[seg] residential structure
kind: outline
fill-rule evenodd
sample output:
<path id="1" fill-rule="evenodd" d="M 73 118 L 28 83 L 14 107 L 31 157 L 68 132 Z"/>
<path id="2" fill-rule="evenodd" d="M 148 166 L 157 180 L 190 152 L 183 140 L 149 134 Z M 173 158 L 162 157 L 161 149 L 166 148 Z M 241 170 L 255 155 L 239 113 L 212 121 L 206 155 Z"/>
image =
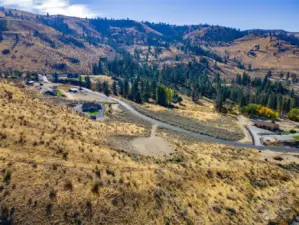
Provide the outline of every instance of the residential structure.
<path id="1" fill-rule="evenodd" d="M 275 130 L 279 130 L 279 125 L 271 122 L 257 121 L 253 121 L 254 125 L 254 126 L 264 129 L 273 131 Z"/>

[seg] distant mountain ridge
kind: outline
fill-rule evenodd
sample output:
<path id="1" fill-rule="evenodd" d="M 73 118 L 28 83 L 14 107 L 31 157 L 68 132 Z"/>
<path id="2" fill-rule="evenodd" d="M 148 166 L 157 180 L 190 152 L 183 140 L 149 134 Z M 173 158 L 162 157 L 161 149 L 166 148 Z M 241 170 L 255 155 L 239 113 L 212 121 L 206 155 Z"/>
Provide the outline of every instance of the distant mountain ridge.
<path id="1" fill-rule="evenodd" d="M 224 76 L 231 77 L 246 71 L 258 75 L 267 70 L 274 70 L 274 74 L 282 72 L 297 72 L 296 66 L 299 61 L 299 43 L 298 34 L 281 30 L 267 30 L 255 29 L 242 31 L 238 29 L 204 24 L 200 25 L 188 25 L 180 26 L 161 23 L 139 22 L 127 19 L 121 20 L 98 18 L 93 19 L 70 17 L 59 15 L 52 16 L 48 15 L 41 15 L 10 9 L 0 8 L 0 27 L 1 37 L 0 49 L 2 53 L 0 60 L 1 72 L 16 70 L 34 72 L 51 73 L 56 71 L 64 73 L 68 72 L 91 73 L 92 65 L 101 57 L 106 57 L 110 60 L 129 52 L 139 63 L 173 66 L 182 63 L 186 63 L 205 59 L 209 64 L 208 72 L 212 74 L 218 73 Z M 293 59 L 287 63 L 287 68 L 279 66 L 275 67 L 261 64 L 249 70 L 256 63 L 247 60 L 248 52 L 253 52 L 252 48 L 257 44 L 250 44 L 265 39 L 270 43 L 275 42 L 278 46 L 269 54 L 268 50 L 259 53 L 256 62 L 260 61 L 259 56 L 268 58 L 265 60 L 273 62 L 284 53 Z M 248 46 L 244 53 L 229 51 L 237 45 L 246 42 Z"/>

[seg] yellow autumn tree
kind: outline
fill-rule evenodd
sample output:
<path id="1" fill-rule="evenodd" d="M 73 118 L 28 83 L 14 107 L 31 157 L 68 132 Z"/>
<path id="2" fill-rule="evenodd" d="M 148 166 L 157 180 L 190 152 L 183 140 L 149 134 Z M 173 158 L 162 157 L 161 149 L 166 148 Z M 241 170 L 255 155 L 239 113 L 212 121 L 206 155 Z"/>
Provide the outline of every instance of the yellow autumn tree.
<path id="1" fill-rule="evenodd" d="M 273 119 L 278 117 L 278 112 L 276 112 L 272 110 L 269 108 L 265 107 L 261 107 L 259 110 L 259 116 L 261 116 L 269 118 L 273 118 Z"/>

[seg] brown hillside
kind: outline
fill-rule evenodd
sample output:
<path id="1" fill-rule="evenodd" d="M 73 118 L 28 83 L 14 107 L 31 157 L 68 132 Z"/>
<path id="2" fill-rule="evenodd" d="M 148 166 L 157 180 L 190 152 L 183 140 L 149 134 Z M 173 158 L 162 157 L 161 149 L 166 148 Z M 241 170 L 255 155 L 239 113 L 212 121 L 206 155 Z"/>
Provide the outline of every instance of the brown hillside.
<path id="1" fill-rule="evenodd" d="M 123 117 L 120 121 L 116 117 L 106 122 L 95 122 L 79 115 L 70 109 L 63 106 L 56 106 L 31 97 L 31 92 L 1 81 L 0 86 L 0 164 L 2 169 L 0 173 L 0 200 L 1 216 L 6 216 L 11 213 L 14 224 L 21 224 L 25 222 L 32 224 L 48 224 L 53 222 L 61 224 L 77 223 L 92 224 L 185 224 L 250 224 L 253 220 L 257 224 L 268 224 L 270 219 L 289 220 L 299 209 L 299 194 L 297 188 L 299 183 L 298 168 L 294 165 L 280 166 L 261 160 L 258 152 L 245 149 L 235 149 L 221 145 L 192 140 L 186 137 L 163 130 L 157 133 L 174 147 L 176 153 L 167 157 L 157 158 L 129 155 L 119 151 L 112 146 L 109 140 L 113 136 L 115 140 L 122 140 L 126 137 L 142 136 L 147 134 L 147 125 Z"/>
<path id="2" fill-rule="evenodd" d="M 96 47 L 76 38 L 70 37 L 65 37 L 58 31 L 48 26 L 32 21 L 10 18 L 6 17 L 0 19 L 5 22 L 7 29 L 2 32 L 3 41 L 1 41 L 0 46 L 1 55 L 0 60 L 1 70 L 2 72 L 16 70 L 25 71 L 50 73 L 54 71 L 58 71 L 62 72 L 71 71 L 81 73 L 90 73 L 91 67 L 93 63 L 97 62 L 99 57 L 102 56 L 112 59 L 116 56 L 115 52 L 110 46 L 102 45 Z M 78 24 L 83 19 L 74 18 L 70 18 L 67 20 L 71 28 L 76 28 L 74 24 Z M 84 47 L 76 46 L 69 40 L 71 38 L 79 43 Z M 65 68 L 60 70 L 55 69 L 58 64 L 65 64 Z M 9 53 L 3 54 L 4 50 L 9 50 Z"/>
<path id="3" fill-rule="evenodd" d="M 232 45 L 223 47 L 215 47 L 214 50 L 220 54 L 224 56 L 229 56 L 230 59 L 235 58 L 243 62 L 247 68 L 250 63 L 254 71 L 251 73 L 259 75 L 263 71 L 265 76 L 265 71 L 269 70 L 273 70 L 277 75 L 281 72 L 285 74 L 288 72 L 298 74 L 299 70 L 298 66 L 299 62 L 299 48 L 291 45 L 287 42 L 268 37 L 264 38 L 252 37 L 245 37 L 234 42 Z M 250 55 L 250 51 L 252 51 L 254 55 Z M 260 45 L 259 49 L 256 48 Z"/>
<path id="4" fill-rule="evenodd" d="M 0 44 L 1 57 L 0 58 L 1 72 L 17 70 L 24 71 L 50 73 L 57 71 L 61 73 L 72 72 L 89 74 L 93 63 L 97 62 L 99 57 L 107 57 L 111 59 L 121 55 L 124 50 L 130 53 L 135 59 L 141 63 L 155 64 L 161 67 L 165 65 L 174 66 L 180 63 L 186 64 L 195 60 L 198 62 L 205 57 L 209 63 L 208 73 L 212 76 L 218 73 L 229 80 L 239 73 L 247 72 L 254 76 L 264 76 L 267 71 L 271 69 L 275 77 L 282 72 L 298 73 L 299 50 L 295 45 L 279 39 L 275 35 L 282 34 L 286 36 L 293 35 L 298 37 L 298 33 L 290 33 L 280 30 L 269 31 L 263 30 L 242 31 L 220 26 L 201 25 L 179 26 L 164 24 L 158 24 L 128 20 L 109 20 L 95 21 L 82 18 L 52 15 L 37 15 L 21 11 L 1 8 L 0 13 L 0 29 L 3 39 Z M 189 48 L 194 44 L 201 47 L 206 53 L 198 53 L 186 48 L 186 43 L 189 43 Z M 245 66 L 241 70 L 234 60 L 234 58 Z M 222 57 L 217 62 L 211 53 Z M 250 63 L 254 71 L 247 71 Z M 225 57 L 228 59 L 226 64 L 221 62 Z M 257 45 L 261 47 L 257 50 Z"/>

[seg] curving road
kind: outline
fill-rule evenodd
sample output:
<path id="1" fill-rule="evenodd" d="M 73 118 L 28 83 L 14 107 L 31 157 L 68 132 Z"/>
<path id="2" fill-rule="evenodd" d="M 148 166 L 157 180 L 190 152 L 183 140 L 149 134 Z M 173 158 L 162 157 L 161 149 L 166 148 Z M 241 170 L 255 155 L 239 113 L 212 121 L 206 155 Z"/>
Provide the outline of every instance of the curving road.
<path id="1" fill-rule="evenodd" d="M 252 144 L 241 143 L 237 142 L 224 140 L 217 138 L 201 134 L 194 132 L 175 126 L 169 124 L 165 122 L 160 121 L 147 116 L 141 113 L 128 104 L 127 103 L 115 98 L 104 96 L 106 95 L 84 88 L 84 90 L 88 92 L 92 92 L 103 97 L 109 98 L 111 100 L 116 102 L 122 106 L 126 109 L 131 113 L 140 118 L 152 124 L 157 126 L 162 127 L 181 133 L 188 135 L 207 141 L 222 144 L 228 145 L 234 147 L 252 148 L 260 150 L 269 150 L 277 152 L 299 153 L 299 149 L 293 148 L 278 147 L 270 146 L 256 146 Z"/>

